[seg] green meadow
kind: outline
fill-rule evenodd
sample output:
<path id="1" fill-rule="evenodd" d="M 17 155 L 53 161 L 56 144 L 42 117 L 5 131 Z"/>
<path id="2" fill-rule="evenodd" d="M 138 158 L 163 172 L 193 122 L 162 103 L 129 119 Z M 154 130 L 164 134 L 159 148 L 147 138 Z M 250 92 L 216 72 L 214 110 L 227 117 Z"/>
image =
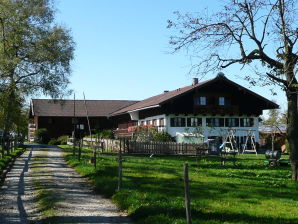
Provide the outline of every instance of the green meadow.
<path id="1" fill-rule="evenodd" d="M 97 160 L 97 169 L 95 170 L 89 160 L 92 155 L 91 150 L 83 149 L 81 163 L 72 154 L 71 149 L 66 146 L 61 146 L 66 149 L 65 158 L 69 164 L 73 167 L 82 175 L 88 178 L 98 193 L 110 198 L 117 204 L 119 208 L 128 212 L 132 219 L 141 224 L 186 224 L 185 216 L 183 170 L 183 163 L 189 163 L 190 191 L 192 219 L 193 224 L 210 223 L 262 223 L 279 224 L 292 223 L 298 223 L 298 184 L 290 180 L 291 175 L 290 166 L 270 167 L 264 163 L 264 155 L 238 155 L 235 167 L 231 162 L 222 167 L 218 157 L 204 157 L 197 163 L 196 158 L 188 156 L 154 156 L 150 158 L 146 156 L 123 155 L 123 188 L 117 192 L 118 170 L 117 154 L 101 154 Z"/>

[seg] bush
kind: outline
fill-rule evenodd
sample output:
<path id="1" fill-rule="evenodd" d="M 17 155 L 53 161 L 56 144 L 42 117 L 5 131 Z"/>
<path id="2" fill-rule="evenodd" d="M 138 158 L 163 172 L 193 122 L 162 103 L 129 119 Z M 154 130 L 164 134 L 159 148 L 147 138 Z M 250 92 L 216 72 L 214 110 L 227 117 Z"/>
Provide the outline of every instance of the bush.
<path id="1" fill-rule="evenodd" d="M 50 145 L 61 145 L 61 141 L 58 139 L 52 139 L 47 143 Z"/>
<path id="2" fill-rule="evenodd" d="M 171 135 L 166 132 L 162 131 L 164 132 L 155 132 L 153 135 L 153 141 L 162 142 L 173 142 L 174 140 L 174 139 Z"/>
<path id="3" fill-rule="evenodd" d="M 169 134 L 166 132 L 159 132 L 153 127 L 138 127 L 135 131 L 134 135 L 134 139 L 137 141 L 147 141 L 166 142 L 171 142 L 175 141 L 175 138 L 174 138 Z"/>
<path id="4" fill-rule="evenodd" d="M 56 140 L 60 141 L 60 145 L 66 145 L 67 144 L 68 136 L 66 135 L 62 136 L 61 136 Z"/>
<path id="5" fill-rule="evenodd" d="M 36 143 L 43 144 L 47 144 L 49 141 L 50 140 L 49 135 L 47 129 L 43 128 L 39 129 L 38 128 L 35 132 L 35 135 L 34 140 Z"/>
<path id="6" fill-rule="evenodd" d="M 107 139 L 114 139 L 114 134 L 112 130 L 103 130 L 99 131 L 96 135 L 100 138 Z"/>
<path id="7" fill-rule="evenodd" d="M 66 145 L 67 143 L 68 136 L 60 136 L 60 137 L 56 139 L 52 139 L 47 143 L 50 145 Z"/>

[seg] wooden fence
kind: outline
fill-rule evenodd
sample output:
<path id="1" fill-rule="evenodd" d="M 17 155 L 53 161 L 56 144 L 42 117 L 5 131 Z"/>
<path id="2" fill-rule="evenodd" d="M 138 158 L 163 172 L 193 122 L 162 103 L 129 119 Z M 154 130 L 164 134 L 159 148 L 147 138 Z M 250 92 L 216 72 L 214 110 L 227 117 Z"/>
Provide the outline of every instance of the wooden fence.
<path id="1" fill-rule="evenodd" d="M 83 145 L 89 147 L 94 146 L 102 149 L 102 152 L 119 152 L 120 148 L 120 146 L 123 147 L 122 144 L 123 144 L 121 141 L 121 144 L 119 139 L 102 139 L 92 138 L 86 137 L 87 138 L 83 138 Z M 100 144 L 102 144 L 102 147 L 100 147 Z M 123 148 L 122 151 L 124 151 Z"/>
<path id="2" fill-rule="evenodd" d="M 128 141 L 127 145 L 129 154 L 130 153 L 150 154 L 165 155 L 196 155 L 198 149 L 205 151 L 209 150 L 206 144 L 184 143 L 168 142 L 146 142 Z"/>
<path id="3" fill-rule="evenodd" d="M 124 139 L 92 139 L 92 144 L 90 138 L 84 138 L 84 145 L 88 146 L 92 145 L 99 148 L 102 149 L 102 152 L 119 152 L 120 150 L 125 153 L 136 154 L 145 154 L 168 155 L 196 155 L 198 148 L 202 152 L 207 152 L 209 147 L 205 144 L 189 143 L 164 142 L 143 142 L 135 141 Z M 102 147 L 99 147 L 100 143 Z"/>

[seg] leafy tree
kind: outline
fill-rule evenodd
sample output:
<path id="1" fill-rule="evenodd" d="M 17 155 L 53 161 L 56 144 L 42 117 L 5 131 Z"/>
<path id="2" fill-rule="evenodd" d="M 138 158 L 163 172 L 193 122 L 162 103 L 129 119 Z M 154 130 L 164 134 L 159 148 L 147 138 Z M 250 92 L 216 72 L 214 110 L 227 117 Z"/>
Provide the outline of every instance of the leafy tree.
<path id="1" fill-rule="evenodd" d="M 266 137 L 268 138 L 266 139 L 271 141 L 271 144 L 272 150 L 279 148 L 280 147 L 275 147 L 276 143 L 281 141 L 277 141 L 276 137 L 275 139 L 277 133 L 283 134 L 282 133 L 280 129 L 281 121 L 281 113 L 279 109 L 270 109 L 268 115 L 269 115 L 267 119 L 262 118 L 264 119 L 263 120 L 262 124 L 270 127 L 270 136 L 271 134 L 270 138 Z"/>
<path id="2" fill-rule="evenodd" d="M 279 124 L 280 114 L 280 113 L 278 109 L 270 109 L 268 115 L 269 115 L 267 119 L 264 120 L 263 124 L 266 125 L 275 126 Z"/>
<path id="3" fill-rule="evenodd" d="M 280 116 L 279 121 L 281 124 L 287 124 L 287 119 L 288 121 L 287 116 L 287 111 L 283 111 L 285 112 L 282 112 Z"/>
<path id="4" fill-rule="evenodd" d="M 21 115 L 21 109 L 26 97 L 37 93 L 41 93 L 56 98 L 64 94 L 68 93 L 69 76 L 71 71 L 70 63 L 73 58 L 74 43 L 68 29 L 54 22 L 54 9 L 51 0 L 1 0 L 0 9 L 0 101 L 2 122 L 1 125 L 6 133 L 11 130 L 14 124 L 17 123 Z"/>
<path id="5" fill-rule="evenodd" d="M 168 27 L 173 29 L 178 32 L 173 35 L 170 42 L 173 46 L 175 52 L 181 49 L 185 49 L 196 54 L 201 54 L 195 67 L 197 72 L 200 74 L 225 68 L 237 64 L 255 69 L 255 73 L 244 77 L 253 84 L 261 83 L 264 85 L 269 85 L 273 84 L 278 85 L 283 89 L 286 95 L 288 104 L 287 117 L 287 138 L 291 152 L 290 156 L 292 169 L 292 179 L 297 181 L 298 175 L 298 125 L 297 96 L 298 84 L 296 76 L 298 56 L 297 49 L 298 31 L 297 10 L 297 4 L 295 0 L 228 0 L 221 10 L 211 15 L 205 12 L 194 15 L 189 14 L 183 15 L 178 12 L 178 17 L 176 21 L 168 21 Z"/>
<path id="6" fill-rule="evenodd" d="M 287 123 L 287 121 L 286 112 L 282 113 L 280 109 L 270 109 L 268 112 L 268 118 L 266 118 L 262 117 L 263 122 L 261 123 L 264 125 L 268 125 L 272 127 L 277 127 L 281 125 L 286 125 Z"/>

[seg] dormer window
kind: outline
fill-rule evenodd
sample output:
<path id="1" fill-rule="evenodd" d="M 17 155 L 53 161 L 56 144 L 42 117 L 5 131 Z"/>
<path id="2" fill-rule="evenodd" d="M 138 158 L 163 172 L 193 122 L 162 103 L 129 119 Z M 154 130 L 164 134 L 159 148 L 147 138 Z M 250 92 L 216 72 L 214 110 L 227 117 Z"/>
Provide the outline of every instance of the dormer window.
<path id="1" fill-rule="evenodd" d="M 223 97 L 219 97 L 219 101 L 218 101 L 220 106 L 224 106 L 225 104 L 225 98 Z"/>
<path id="2" fill-rule="evenodd" d="M 194 100 L 195 105 L 201 106 L 202 105 L 206 105 L 206 97 L 204 96 L 200 96 L 202 97 L 195 97 Z"/>

